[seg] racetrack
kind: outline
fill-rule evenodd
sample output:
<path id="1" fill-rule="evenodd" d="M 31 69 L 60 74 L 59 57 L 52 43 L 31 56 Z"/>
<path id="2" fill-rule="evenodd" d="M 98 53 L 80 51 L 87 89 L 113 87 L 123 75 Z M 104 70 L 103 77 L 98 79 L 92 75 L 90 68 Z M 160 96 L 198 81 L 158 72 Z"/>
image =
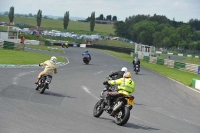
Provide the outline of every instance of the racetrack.
<path id="1" fill-rule="evenodd" d="M 61 55 L 68 57 L 69 63 L 65 66 L 59 67 L 58 74 L 54 75 L 50 88 L 42 94 L 36 91 L 34 83 L 38 74 L 43 68 L 0 68 L 1 77 L 0 84 L 0 132 L 3 133 L 106 133 L 120 133 L 124 132 L 145 133 L 149 132 L 154 133 L 200 133 L 200 95 L 199 93 L 158 74 L 142 68 L 138 76 L 132 73 L 132 77 L 136 85 L 136 89 L 134 94 L 135 98 L 135 105 L 131 111 L 131 116 L 127 124 L 122 127 L 115 124 L 114 119 L 104 112 L 100 118 L 94 118 L 92 113 L 94 105 L 98 101 L 100 92 L 103 88 L 103 83 L 106 79 L 105 77 L 112 71 L 120 70 L 124 66 L 125 66 L 132 71 L 132 64 L 119 59 L 97 50 L 89 50 L 92 57 L 92 60 L 89 65 L 85 65 L 82 61 L 81 53 L 85 50 L 81 48 L 69 48 Z M 44 52 L 40 51 L 40 52 L 54 55 L 58 55 L 59 53 Z"/>

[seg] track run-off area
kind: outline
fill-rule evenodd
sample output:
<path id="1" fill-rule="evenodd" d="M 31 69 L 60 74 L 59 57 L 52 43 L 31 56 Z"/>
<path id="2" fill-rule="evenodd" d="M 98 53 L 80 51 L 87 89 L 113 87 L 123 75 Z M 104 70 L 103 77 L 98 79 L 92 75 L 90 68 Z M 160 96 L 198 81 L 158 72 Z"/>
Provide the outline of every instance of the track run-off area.
<path id="1" fill-rule="evenodd" d="M 43 70 L 43 67 L 25 68 L 0 68 L 1 79 L 0 80 L 0 133 L 126 133 L 130 132 L 135 133 L 200 133 L 200 93 L 191 89 L 168 78 L 144 68 L 143 67 L 137 76 L 134 72 L 132 64 L 114 57 L 99 50 L 89 49 L 92 59 L 89 65 L 85 65 L 82 60 L 82 54 L 85 49 L 83 48 L 72 48 L 70 47 L 62 53 L 56 53 L 44 51 L 40 51 L 27 49 L 27 51 L 36 52 L 58 56 L 62 56 L 66 57 L 68 61 L 67 64 L 58 68 L 58 73 L 53 75 L 53 79 L 48 90 L 47 90 L 42 94 L 35 90 L 35 81 L 39 72 Z M 93 107 L 100 98 L 100 93 L 104 87 L 103 82 L 110 73 L 112 71 L 118 71 L 123 67 L 127 67 L 131 72 L 136 88 L 134 93 L 135 99 L 135 104 L 132 109 L 130 118 L 127 124 L 123 126 L 119 126 L 115 124 L 114 118 L 110 116 L 105 112 L 98 118 L 93 117 Z"/>

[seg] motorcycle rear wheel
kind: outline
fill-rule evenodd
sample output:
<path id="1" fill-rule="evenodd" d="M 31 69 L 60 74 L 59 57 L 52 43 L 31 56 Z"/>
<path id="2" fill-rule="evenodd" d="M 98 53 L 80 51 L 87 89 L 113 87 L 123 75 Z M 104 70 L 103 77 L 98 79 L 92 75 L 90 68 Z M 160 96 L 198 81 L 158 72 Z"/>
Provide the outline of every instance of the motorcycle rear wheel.
<path id="1" fill-rule="evenodd" d="M 40 94 L 43 94 L 45 90 L 48 86 L 48 83 L 45 83 L 45 84 L 42 89 L 41 88 Z"/>
<path id="2" fill-rule="evenodd" d="M 115 116 L 115 120 L 116 124 L 121 126 L 125 125 L 128 121 L 130 117 L 130 109 L 129 108 L 125 106 L 126 107 L 121 108 L 117 114 Z"/>

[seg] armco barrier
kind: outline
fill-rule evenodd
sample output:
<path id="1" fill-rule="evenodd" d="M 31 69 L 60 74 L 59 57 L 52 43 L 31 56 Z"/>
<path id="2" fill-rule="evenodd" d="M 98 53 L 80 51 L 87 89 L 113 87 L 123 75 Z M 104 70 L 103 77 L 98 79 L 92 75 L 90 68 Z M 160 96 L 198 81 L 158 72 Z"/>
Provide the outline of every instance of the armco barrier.
<path id="1" fill-rule="evenodd" d="M 175 61 L 174 60 L 164 59 L 164 65 L 170 67 L 170 68 L 174 68 L 174 63 Z"/>
<path id="2" fill-rule="evenodd" d="M 150 57 L 149 56 L 145 56 L 144 55 L 143 60 L 149 62 Z"/>
<path id="3" fill-rule="evenodd" d="M 198 66 L 200 65 L 194 64 L 184 63 L 186 64 L 185 67 L 185 71 L 186 71 L 197 74 L 198 70 Z"/>
<path id="4" fill-rule="evenodd" d="M 174 68 L 180 69 L 184 70 L 182 69 L 185 69 L 186 64 L 181 62 L 175 62 L 174 64 Z"/>
<path id="5" fill-rule="evenodd" d="M 200 90 L 200 80 L 194 78 L 193 80 L 192 78 L 192 87 L 196 88 L 196 89 Z"/>
<path id="6" fill-rule="evenodd" d="M 149 62 L 155 64 L 156 64 L 157 60 L 157 57 L 150 57 L 150 58 Z"/>
<path id="7" fill-rule="evenodd" d="M 134 49 L 130 48 L 126 48 L 120 47 L 110 46 L 98 44 L 95 44 L 91 45 L 86 45 L 86 47 L 91 48 L 96 48 L 106 50 L 111 50 L 117 52 L 127 53 L 130 54 L 130 52 L 134 52 Z M 77 47 L 80 47 L 80 44 L 77 44 Z M 69 44 L 69 46 L 73 46 L 73 44 Z"/>
<path id="8" fill-rule="evenodd" d="M 14 49 L 14 47 L 15 43 L 6 41 L 4 41 L 3 48 L 6 49 Z"/>
<path id="9" fill-rule="evenodd" d="M 164 65 L 164 59 L 157 59 L 157 62 L 156 63 L 160 65 Z"/>

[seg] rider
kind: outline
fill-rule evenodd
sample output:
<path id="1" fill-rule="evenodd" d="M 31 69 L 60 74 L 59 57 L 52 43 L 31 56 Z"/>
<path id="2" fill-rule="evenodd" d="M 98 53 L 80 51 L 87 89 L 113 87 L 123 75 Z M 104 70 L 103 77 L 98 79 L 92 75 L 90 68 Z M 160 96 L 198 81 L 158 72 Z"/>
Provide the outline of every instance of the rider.
<path id="1" fill-rule="evenodd" d="M 138 71 L 140 71 L 140 61 L 135 55 L 135 57 L 132 63 L 133 63 L 134 69 L 135 72 L 135 66 L 138 65 Z"/>
<path id="2" fill-rule="evenodd" d="M 118 79 L 123 77 L 124 73 L 125 73 L 129 70 L 125 67 L 122 67 L 121 71 L 118 71 L 111 74 L 108 76 L 111 77 L 116 76 L 115 79 Z"/>
<path id="3" fill-rule="evenodd" d="M 65 42 L 65 47 L 69 48 L 68 47 L 68 41 Z"/>
<path id="4" fill-rule="evenodd" d="M 88 51 L 89 50 L 85 50 L 83 54 L 82 53 L 82 57 L 84 54 L 88 56 L 89 60 L 91 60 L 91 56 Z"/>
<path id="5" fill-rule="evenodd" d="M 106 85 L 118 85 L 118 90 L 112 92 L 108 92 L 107 98 L 108 102 L 107 110 L 110 110 L 111 109 L 110 104 L 111 106 L 111 97 L 117 98 L 123 96 L 123 95 L 130 96 L 131 96 L 131 95 L 135 90 L 135 84 L 133 80 L 131 78 L 131 74 L 130 72 L 126 72 L 123 77 L 123 78 L 118 79 L 116 80 L 104 81 L 103 84 Z"/>
<path id="6" fill-rule="evenodd" d="M 44 71 L 40 72 L 36 81 L 35 84 L 37 84 L 39 80 L 43 75 L 48 74 L 46 75 L 51 75 L 52 76 L 54 72 L 56 75 L 57 71 L 57 67 L 56 63 L 57 59 L 55 56 L 52 56 L 51 59 L 39 64 L 39 66 L 44 66 L 45 67 Z"/>

